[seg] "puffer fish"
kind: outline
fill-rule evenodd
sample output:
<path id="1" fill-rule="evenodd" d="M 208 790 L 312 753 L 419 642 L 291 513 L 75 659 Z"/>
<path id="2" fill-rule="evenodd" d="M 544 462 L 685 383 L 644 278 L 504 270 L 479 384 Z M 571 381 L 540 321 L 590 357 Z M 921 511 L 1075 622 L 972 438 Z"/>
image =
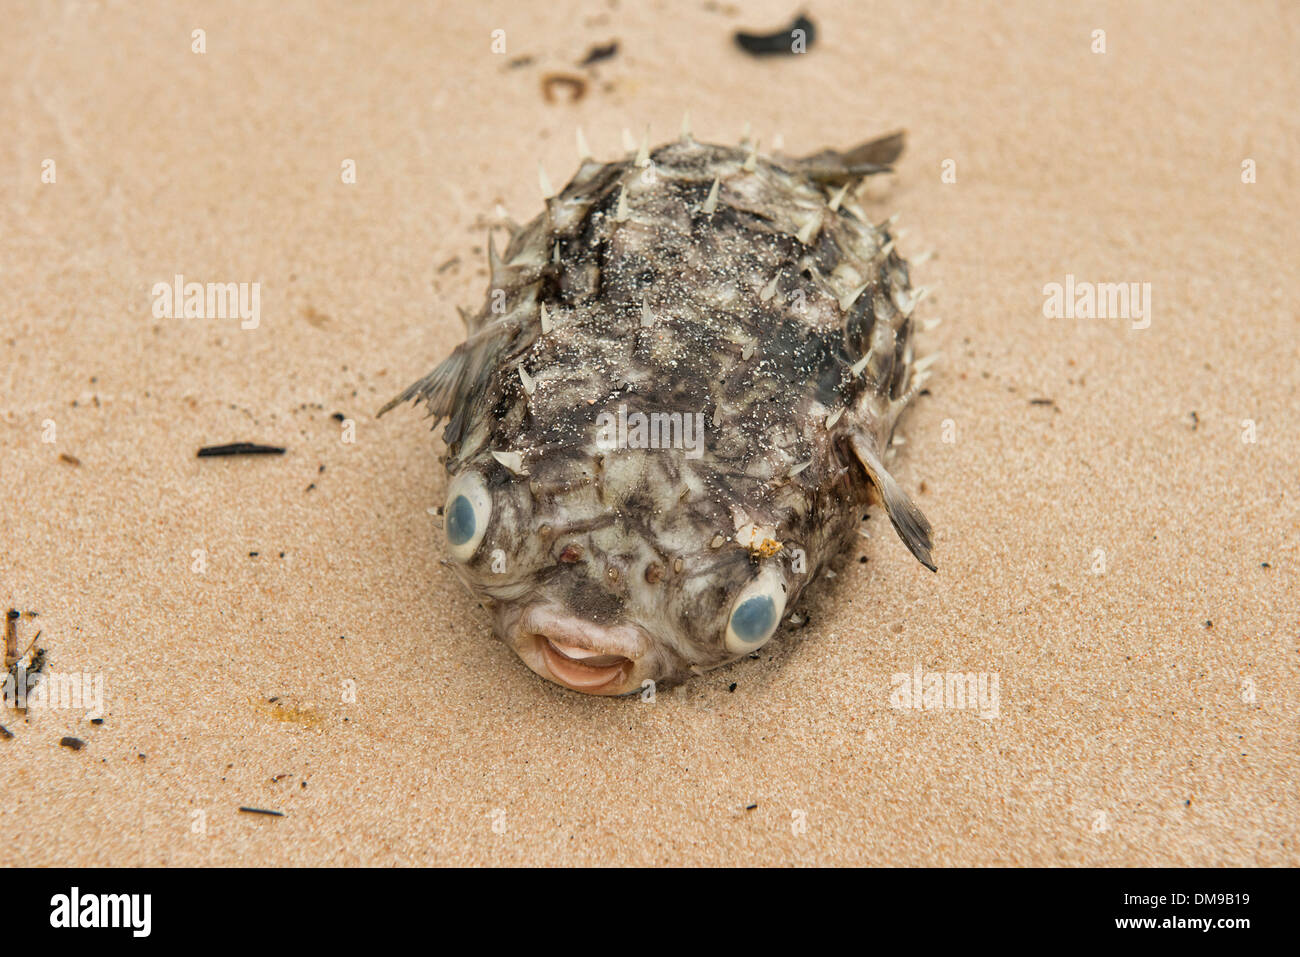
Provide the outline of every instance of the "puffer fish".
<path id="1" fill-rule="evenodd" d="M 646 143 L 608 164 L 591 158 L 579 133 L 580 167 L 568 185 L 553 195 L 542 174 L 546 211 L 513 233 L 502 255 L 489 235 L 490 289 L 478 313 L 463 311 L 468 337 L 447 359 L 385 406 L 422 399 L 436 426 L 444 418 L 448 484 L 443 514 L 449 565 L 492 616 L 496 634 L 537 674 L 578 692 L 617 696 L 676 681 L 751 655 L 769 641 L 802 593 L 855 534 L 865 503 L 882 503 L 902 542 L 933 571 L 931 526 L 883 465 L 900 415 L 922 386 L 924 361 L 913 362 L 913 312 L 925 291 L 913 287 L 890 220 L 874 226 L 853 194 L 866 176 L 890 170 L 904 143 L 901 133 L 800 158 L 763 154 L 752 141 L 730 146 L 699 143 L 684 126 L 681 138 L 650 151 Z"/>

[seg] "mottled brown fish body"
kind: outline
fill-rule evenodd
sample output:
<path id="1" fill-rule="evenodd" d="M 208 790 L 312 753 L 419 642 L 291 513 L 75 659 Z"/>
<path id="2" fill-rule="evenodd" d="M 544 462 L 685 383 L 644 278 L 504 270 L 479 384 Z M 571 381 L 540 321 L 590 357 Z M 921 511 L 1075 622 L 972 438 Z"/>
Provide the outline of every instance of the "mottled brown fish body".
<path id="1" fill-rule="evenodd" d="M 911 316 L 918 300 L 888 222 L 873 226 L 850 191 L 863 175 L 886 168 L 902 147 L 897 134 L 844 153 L 824 151 L 804 160 L 760 155 L 754 148 L 707 145 L 690 137 L 610 164 L 587 160 L 541 216 L 515 232 L 503 256 L 491 250 L 492 284 L 484 308 L 468 320 L 468 338 L 450 358 L 392 402 L 420 397 L 436 418 L 447 418 L 448 540 L 456 571 L 493 612 L 497 632 L 537 673 L 577 690 L 605 694 L 636 692 L 648 681 L 677 680 L 751 653 L 768 640 L 804 590 L 854 532 L 866 501 L 882 500 L 899 534 L 919 559 L 931 568 L 929 526 L 881 464 L 899 415 L 915 391 Z"/>

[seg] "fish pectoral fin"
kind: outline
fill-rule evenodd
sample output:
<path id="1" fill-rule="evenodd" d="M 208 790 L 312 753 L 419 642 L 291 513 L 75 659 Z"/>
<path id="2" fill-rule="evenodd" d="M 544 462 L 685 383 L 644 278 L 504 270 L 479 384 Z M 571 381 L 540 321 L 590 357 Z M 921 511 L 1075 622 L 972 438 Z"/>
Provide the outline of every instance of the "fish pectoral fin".
<path id="1" fill-rule="evenodd" d="M 873 450 L 869 437 L 864 432 L 856 431 L 849 436 L 850 446 L 880 496 L 893 526 L 904 543 L 918 560 L 933 572 L 938 570 L 931 557 L 932 544 L 930 524 L 927 520 L 881 463 Z"/>
<path id="2" fill-rule="evenodd" d="M 400 394 L 389 401 L 377 412 L 376 417 L 380 417 L 398 405 L 411 399 L 424 400 L 431 415 L 435 416 L 435 422 L 449 413 L 469 358 L 463 343 L 446 359 L 425 376 L 411 385 Z"/>
<path id="3" fill-rule="evenodd" d="M 501 349 L 505 348 L 517 328 L 511 324 L 498 322 L 477 332 L 462 343 L 442 362 L 429 373 L 384 405 L 377 413 L 377 418 L 401 403 L 412 399 L 423 400 L 429 413 L 434 419 L 434 427 L 443 418 L 450 419 L 447 441 L 452 444 L 463 431 L 466 403 L 471 396 L 482 391 L 491 366 Z"/>

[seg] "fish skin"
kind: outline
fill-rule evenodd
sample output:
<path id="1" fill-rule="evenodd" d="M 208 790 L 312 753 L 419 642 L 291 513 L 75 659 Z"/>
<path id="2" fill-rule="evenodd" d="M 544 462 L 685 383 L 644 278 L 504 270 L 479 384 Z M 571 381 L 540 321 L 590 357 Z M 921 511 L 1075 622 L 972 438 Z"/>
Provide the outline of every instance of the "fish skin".
<path id="1" fill-rule="evenodd" d="M 490 251 L 491 287 L 482 310 L 467 320 L 468 338 L 450 357 L 379 412 L 411 398 L 425 403 L 436 424 L 445 417 L 446 469 L 452 478 L 474 471 L 483 477 L 492 499 L 486 534 L 471 559 L 451 566 L 492 613 L 497 633 L 546 678 L 519 632 L 541 609 L 611 629 L 636 626 L 643 644 L 623 676 L 595 693 L 634 693 L 645 681 L 674 682 L 741 657 L 723 643 L 735 598 L 762 573 L 781 585 L 786 613 L 856 531 L 864 503 L 881 500 L 905 544 L 933 570 L 929 525 L 881 464 L 899 416 L 915 392 L 911 314 L 916 297 L 889 222 L 873 226 L 849 189 L 833 211 L 828 204 L 843 184 L 884 168 L 903 148 L 898 133 L 842 153 L 826 150 L 802 160 L 698 142 L 686 135 L 647 154 L 605 164 L 588 158 L 538 218 L 515 231 L 503 255 Z M 630 412 L 703 414 L 704 452 L 692 459 L 681 449 L 599 449 L 597 417 L 622 405 Z"/>

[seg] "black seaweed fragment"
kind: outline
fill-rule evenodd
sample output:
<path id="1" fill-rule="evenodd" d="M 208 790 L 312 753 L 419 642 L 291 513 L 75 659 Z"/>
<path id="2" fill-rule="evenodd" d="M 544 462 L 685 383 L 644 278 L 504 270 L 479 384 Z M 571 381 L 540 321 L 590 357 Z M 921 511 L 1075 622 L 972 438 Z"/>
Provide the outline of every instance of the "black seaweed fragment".
<path id="1" fill-rule="evenodd" d="M 197 457 L 210 457 L 244 455 L 283 455 L 286 451 L 286 447 L 271 446 L 245 442 L 239 442 L 216 446 L 206 446 L 198 449 Z"/>
<path id="2" fill-rule="evenodd" d="M 619 41 L 613 40 L 606 44 L 592 46 L 584 58 L 577 65 L 581 67 L 587 67 L 615 56 L 619 50 Z"/>
<path id="3" fill-rule="evenodd" d="M 813 46 L 816 35 L 815 25 L 805 16 L 801 14 L 786 29 L 769 34 L 756 34 L 739 31 L 734 35 L 735 42 L 745 51 L 756 56 L 779 55 L 791 55 L 796 53 L 794 39 L 795 31 L 803 31 L 804 52 Z"/>

